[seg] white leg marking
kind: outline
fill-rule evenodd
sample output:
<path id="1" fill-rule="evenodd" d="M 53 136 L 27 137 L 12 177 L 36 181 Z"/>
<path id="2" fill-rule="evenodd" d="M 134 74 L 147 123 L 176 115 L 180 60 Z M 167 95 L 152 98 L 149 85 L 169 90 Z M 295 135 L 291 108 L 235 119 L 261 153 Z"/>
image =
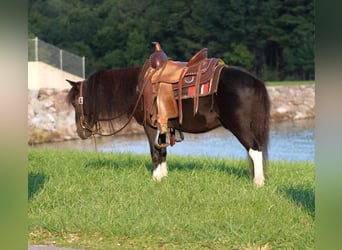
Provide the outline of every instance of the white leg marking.
<path id="1" fill-rule="evenodd" d="M 161 168 L 163 177 L 166 177 L 168 174 L 167 164 L 166 161 L 161 163 Z"/>
<path id="2" fill-rule="evenodd" d="M 161 181 L 162 178 L 167 176 L 168 174 L 167 166 L 166 162 L 162 162 L 162 163 L 157 166 L 157 167 L 153 172 L 153 178 L 157 181 Z"/>
<path id="3" fill-rule="evenodd" d="M 263 161 L 262 152 L 251 149 L 248 152 L 251 158 L 252 158 L 254 169 L 254 183 L 259 187 L 265 186 L 264 185 L 264 180 L 265 180 L 263 168 Z"/>

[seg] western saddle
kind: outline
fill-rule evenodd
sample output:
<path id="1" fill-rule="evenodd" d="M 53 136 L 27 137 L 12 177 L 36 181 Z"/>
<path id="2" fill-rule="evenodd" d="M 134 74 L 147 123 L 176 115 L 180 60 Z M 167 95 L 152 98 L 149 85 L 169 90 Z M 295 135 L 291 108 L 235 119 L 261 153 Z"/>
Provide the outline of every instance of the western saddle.
<path id="1" fill-rule="evenodd" d="M 144 122 L 149 124 L 154 127 L 157 127 L 160 134 L 166 134 L 168 131 L 168 120 L 174 118 L 179 118 L 179 123 L 182 124 L 183 115 L 182 112 L 182 98 L 186 97 L 193 98 L 194 102 L 193 115 L 196 115 L 198 111 L 199 99 L 199 95 L 208 95 L 216 92 L 217 88 L 219 72 L 225 64 L 220 58 L 207 58 L 208 49 L 204 48 L 199 51 L 187 62 L 182 62 L 170 60 L 162 49 L 158 42 L 152 42 L 155 46 L 155 52 L 151 54 L 148 62 L 148 67 L 144 73 L 143 89 L 144 115 Z"/>

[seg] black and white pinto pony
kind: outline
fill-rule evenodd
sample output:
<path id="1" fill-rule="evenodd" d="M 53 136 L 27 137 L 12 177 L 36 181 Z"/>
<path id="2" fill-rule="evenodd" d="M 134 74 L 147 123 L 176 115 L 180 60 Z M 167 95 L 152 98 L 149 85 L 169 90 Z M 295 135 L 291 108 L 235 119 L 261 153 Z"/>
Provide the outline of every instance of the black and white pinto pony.
<path id="1" fill-rule="evenodd" d="M 184 99 L 182 104 L 183 118 L 182 124 L 179 124 L 179 119 L 170 119 L 168 126 L 177 130 L 190 133 L 199 133 L 206 132 L 218 127 L 222 126 L 232 132 L 246 150 L 251 161 L 251 173 L 255 184 L 259 187 L 264 186 L 268 147 L 270 102 L 266 87 L 263 82 L 242 68 L 230 66 L 225 66 L 220 73 L 217 93 L 210 96 L 199 97 L 198 112 L 194 115 L 194 107 L 192 98 Z M 99 71 L 93 74 L 86 80 L 78 82 L 68 81 L 72 87 L 67 96 L 67 101 L 74 106 L 77 131 L 80 138 L 85 139 L 96 133 L 101 135 L 101 125 L 111 120 L 126 118 L 127 124 L 132 117 L 143 127 L 149 141 L 151 157 L 153 164 L 153 177 L 159 181 L 168 174 L 166 159 L 167 153 L 167 147 L 156 147 L 154 142 L 158 132 L 157 128 L 150 126 L 144 122 L 144 111 L 142 94 L 138 87 L 142 79 L 143 66 L 130 68 L 104 71 Z M 112 134 L 119 132 L 122 128 L 115 130 L 112 124 Z"/>

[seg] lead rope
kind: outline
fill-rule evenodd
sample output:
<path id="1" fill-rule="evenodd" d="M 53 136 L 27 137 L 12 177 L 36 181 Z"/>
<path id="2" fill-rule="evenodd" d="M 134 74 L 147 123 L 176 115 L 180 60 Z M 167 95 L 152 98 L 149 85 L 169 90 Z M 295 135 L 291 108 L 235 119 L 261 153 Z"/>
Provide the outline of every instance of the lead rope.
<path id="1" fill-rule="evenodd" d="M 132 112 L 129 117 L 128 121 L 119 129 L 118 130 L 108 134 L 102 134 L 100 131 L 102 126 L 98 126 L 98 120 L 95 125 L 95 129 L 89 126 L 85 119 L 83 107 L 83 85 L 84 81 L 81 82 L 80 87 L 79 103 L 80 107 L 80 114 L 81 112 L 80 119 L 80 123 L 81 127 L 90 131 L 94 144 L 95 151 L 97 152 L 97 144 L 95 135 L 97 134 L 103 136 L 112 136 L 120 132 L 125 128 L 126 128 L 132 119 L 133 118 L 143 94 L 145 88 L 149 81 L 146 78 L 143 84 L 143 85 L 136 102 Z"/>
<path id="2" fill-rule="evenodd" d="M 133 118 L 143 94 L 144 89 L 146 86 L 148 82 L 149 81 L 144 81 L 143 88 L 142 86 L 141 92 L 140 92 L 134 107 L 132 112 L 129 117 L 127 122 L 119 129 L 118 130 L 113 132 L 109 134 L 104 134 L 97 132 L 101 129 L 97 129 L 96 128 L 95 133 L 102 136 L 111 136 L 116 134 L 120 132 L 125 128 L 127 127 L 127 126 Z"/>
<path id="3" fill-rule="evenodd" d="M 99 152 L 97 150 L 97 144 L 95 134 L 92 134 L 92 138 L 94 143 L 95 152 Z"/>

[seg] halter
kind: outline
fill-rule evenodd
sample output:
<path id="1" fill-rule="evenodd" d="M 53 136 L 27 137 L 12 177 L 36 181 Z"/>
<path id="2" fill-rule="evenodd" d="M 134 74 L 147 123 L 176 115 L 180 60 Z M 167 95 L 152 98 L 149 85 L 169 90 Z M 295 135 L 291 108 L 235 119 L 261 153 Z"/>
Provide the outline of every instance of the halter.
<path id="1" fill-rule="evenodd" d="M 88 125 L 86 121 L 85 120 L 83 105 L 84 104 L 83 99 L 83 85 L 84 81 L 81 81 L 80 85 L 80 89 L 79 93 L 78 102 L 80 110 L 80 124 L 83 129 L 86 129 L 91 130 Z"/>
<path id="2" fill-rule="evenodd" d="M 84 85 L 85 80 L 84 80 L 80 82 L 80 87 L 78 101 L 79 106 L 80 110 L 80 126 L 84 129 L 88 130 L 95 139 L 94 135 L 109 136 L 115 135 L 116 134 L 120 132 L 129 124 L 133 117 L 137 109 L 139 103 L 141 99 L 146 83 L 144 83 L 144 85 L 142 89 L 139 94 L 138 98 L 136 102 L 132 112 L 129 117 L 127 122 L 119 129 L 108 134 L 105 134 L 101 132 L 101 126 L 98 121 L 109 121 L 117 119 L 127 113 L 128 112 L 123 112 L 120 114 L 112 118 L 102 119 L 98 119 L 93 126 L 90 126 L 86 119 L 85 120 L 84 109 L 83 83 Z"/>

